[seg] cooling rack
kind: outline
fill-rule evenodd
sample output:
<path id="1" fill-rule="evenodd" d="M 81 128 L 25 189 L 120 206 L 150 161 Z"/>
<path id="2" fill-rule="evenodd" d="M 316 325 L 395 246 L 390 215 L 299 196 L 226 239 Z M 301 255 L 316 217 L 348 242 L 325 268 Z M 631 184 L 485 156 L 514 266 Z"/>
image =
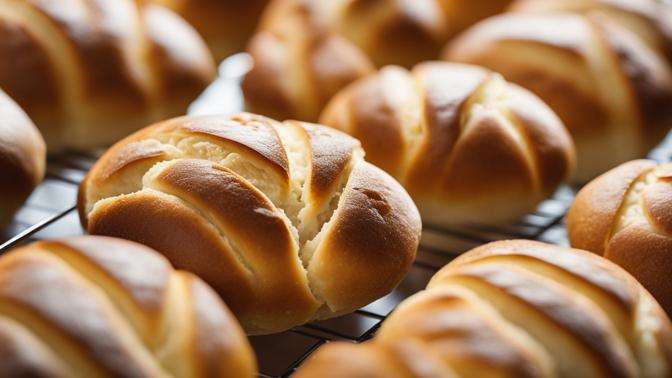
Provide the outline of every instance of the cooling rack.
<path id="1" fill-rule="evenodd" d="M 362 342 L 372 337 L 386 317 L 401 301 L 424 288 L 433 274 L 460 253 L 489 241 L 517 238 L 533 239 L 567 246 L 566 230 L 563 220 L 575 193 L 572 188 L 563 187 L 551 198 L 541 204 L 536 211 L 524 217 L 516 224 L 501 228 L 475 227 L 456 229 L 447 229 L 430 225 L 424 225 L 421 243 L 416 260 L 407 276 L 392 293 L 353 313 L 337 318 L 305 325 L 274 335 L 251 337 L 251 342 L 256 352 L 262 377 L 288 377 L 306 358 L 323 344 L 335 340 Z M 78 235 L 83 233 L 75 207 L 78 184 L 102 151 L 73 151 L 63 154 L 49 157 L 46 178 L 18 213 L 10 226 L 0 234 L 0 254 L 15 246 L 31 241 L 48 238 Z M 249 67 L 248 57 L 241 54 L 232 57 L 223 62 L 220 68 L 220 76 L 189 109 L 192 114 L 231 113 L 243 108 L 239 86 L 240 77 Z M 659 147 L 652 151 L 649 157 L 660 162 L 672 160 L 672 138 L 668 137 Z"/>

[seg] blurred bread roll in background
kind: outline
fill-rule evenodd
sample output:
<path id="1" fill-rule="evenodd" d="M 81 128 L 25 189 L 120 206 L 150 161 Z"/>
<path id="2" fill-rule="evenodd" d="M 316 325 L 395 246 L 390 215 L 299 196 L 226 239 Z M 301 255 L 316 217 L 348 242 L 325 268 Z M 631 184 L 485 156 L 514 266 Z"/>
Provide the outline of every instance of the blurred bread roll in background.
<path id="1" fill-rule="evenodd" d="M 349 83 L 373 71 L 373 65 L 363 52 L 345 38 L 337 34 L 329 24 L 325 4 L 315 0 L 278 0 L 272 2 L 265 11 L 257 32 L 249 44 L 247 51 L 253 59 L 253 68 L 243 77 L 242 88 L 247 110 L 278 119 L 295 119 L 305 121 L 316 121 L 322 108 L 333 95 Z"/>
<path id="2" fill-rule="evenodd" d="M 477 21 L 504 11 L 512 0 L 333 0 L 324 2 L 332 7 L 330 14 L 336 29 L 344 36 L 361 48 L 379 68 L 390 64 L 400 65 L 409 68 L 420 62 L 437 58 L 443 45 L 456 34 Z"/>
<path id="3" fill-rule="evenodd" d="M 121 237 L 143 243 L 163 253 L 175 266 L 196 273 L 217 290 L 250 334 L 279 332 L 316 319 L 324 319 L 353 311 L 389 293 L 408 271 L 416 253 L 421 226 L 417 209 L 406 192 L 392 177 L 365 161 L 358 141 L 340 132 L 323 126 L 292 121 L 280 123 L 264 117 L 244 113 L 229 117 L 221 116 L 176 118 L 146 128 L 119 142 L 104 154 L 91 170 L 81 185 L 78 204 L 83 225 L 89 233 Z"/>
<path id="4" fill-rule="evenodd" d="M 424 222 L 436 225 L 494 224 L 512 221 L 533 210 L 571 174 L 575 160 L 573 144 L 562 123 L 549 107 L 527 90 L 505 81 L 500 75 L 479 67 L 441 62 L 429 62 L 418 65 L 410 71 L 399 67 L 390 66 L 354 83 L 334 97 L 320 117 L 321 123 L 341 130 L 360 140 L 369 160 L 394 176 L 406 187 L 420 209 Z"/>
<path id="5" fill-rule="evenodd" d="M 82 0 L 60 1 L 25 0 L 27 1 L 0 1 L 0 86 L 25 110 L 41 131 L 51 152 L 66 148 L 89 148 L 109 144 L 151 122 L 168 117 L 184 114 L 188 106 L 216 75 L 212 58 L 201 38 L 191 26 L 166 8 L 131 0 Z"/>
<path id="6" fill-rule="evenodd" d="M 4 377 L 104 377 L 256 377 L 255 356 L 239 324 L 213 290 L 191 273 L 174 270 L 166 259 L 154 251 L 142 245 L 118 239 L 86 236 L 36 242 L 14 250 L 0 258 L 0 374 Z"/>
<path id="7" fill-rule="evenodd" d="M 297 378 L 314 377 L 327 370 L 332 376 L 387 377 L 464 377 L 487 376 L 510 377 L 668 377 L 672 372 L 672 324 L 658 304 L 642 286 L 618 266 L 589 252 L 559 247 L 532 241 L 517 240 L 491 243 L 472 250 L 446 266 L 433 277 L 426 290 L 406 299 L 384 322 L 372 341 L 359 345 L 342 342 L 329 343 L 319 348 L 296 373 Z"/>
<path id="8" fill-rule="evenodd" d="M 622 165 L 604 174 L 588 184 L 579 193 L 567 216 L 568 235 L 572 246 L 588 250 L 612 260 L 629 272 L 643 284 L 663 306 L 668 314 L 672 314 L 672 222 L 672 164 L 661 164 L 648 160 L 636 160 Z"/>
<path id="9" fill-rule="evenodd" d="M 32 122 L 13 100 L 0 89 L 0 230 L 10 223 L 15 212 L 23 203 L 36 186 L 42 181 L 45 171 L 46 150 L 44 141 L 40 133 Z"/>
<path id="10" fill-rule="evenodd" d="M 659 52 L 668 59 L 669 64 L 672 64 L 672 3 L 664 2 L 668 0 L 518 0 L 511 6 L 510 10 L 520 12 L 571 12 L 588 15 L 600 15 L 610 17 L 640 37 L 650 48 Z"/>
<path id="11" fill-rule="evenodd" d="M 482 65 L 502 74 L 505 78 L 534 92 L 552 108 L 564 122 L 572 135 L 577 147 L 578 162 L 577 181 L 584 182 L 623 162 L 643 156 L 664 137 L 672 125 L 672 69 L 665 56 L 665 51 L 653 47 L 654 43 L 638 36 L 649 33 L 642 27 L 637 34 L 633 23 L 624 22 L 603 12 L 589 12 L 585 15 L 562 12 L 532 12 L 528 13 L 511 13 L 493 17 L 477 24 L 456 38 L 446 49 L 445 56 L 446 60 Z"/>
<path id="12" fill-rule="evenodd" d="M 253 34 L 263 10 L 270 0 L 150 0 L 156 3 L 168 7 L 190 22 L 204 39 L 216 60 L 220 61 L 232 54 L 243 51 L 249 39 Z"/>

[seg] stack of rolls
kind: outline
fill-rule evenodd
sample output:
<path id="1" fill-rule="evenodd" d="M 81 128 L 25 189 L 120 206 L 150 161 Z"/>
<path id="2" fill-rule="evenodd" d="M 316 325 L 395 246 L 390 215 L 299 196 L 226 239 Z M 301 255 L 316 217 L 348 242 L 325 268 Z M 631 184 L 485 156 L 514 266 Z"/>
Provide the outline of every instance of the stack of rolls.
<path id="1" fill-rule="evenodd" d="M 485 376 L 518 377 L 669 377 L 672 373 L 672 323 L 650 294 L 635 280 L 616 265 L 589 252 L 553 246 L 537 242 L 518 240 L 491 243 L 477 248 L 456 259 L 438 272 L 425 290 L 404 301 L 385 321 L 373 340 L 362 345 L 335 342 L 322 347 L 301 367 L 295 377 L 314 377 L 327 370 L 332 376 L 389 377 L 462 377 Z"/>
<path id="2" fill-rule="evenodd" d="M 191 273 L 174 270 L 165 258 L 151 249 L 138 244 L 117 239 L 88 236 L 36 242 L 9 252 L 0 259 L 0 375 L 4 377 L 195 377 L 254 377 L 256 373 L 255 357 L 241 327 L 212 289 Z"/>
<path id="3" fill-rule="evenodd" d="M 567 126 L 577 146 L 578 162 L 577 181 L 585 182 L 623 162 L 643 156 L 664 137 L 672 125 L 672 66 L 670 58 L 672 49 L 672 6 L 653 0 L 615 1 L 601 0 L 543 0 L 539 1 L 522 1 L 513 5 L 515 12 L 493 17 L 477 24 L 450 43 L 445 52 L 445 59 L 452 61 L 482 65 L 500 73 L 506 78 L 534 92 L 557 113 Z"/>
<path id="4" fill-rule="evenodd" d="M 108 145 L 151 122 L 185 113 L 188 106 L 216 75 L 213 60 L 204 43 L 193 28 L 172 12 L 160 6 L 132 0 L 88 0 L 54 1 L 0 1 L 0 87 L 22 107 L 40 129 L 50 150 L 54 152 L 66 148 L 88 148 Z"/>
<path id="5" fill-rule="evenodd" d="M 572 245 L 606 257 L 624 268 L 640 281 L 656 298 L 670 315 L 672 312 L 672 222 L 672 164 L 658 164 L 649 160 L 636 160 L 622 165 L 602 175 L 584 187 L 578 194 L 567 216 L 568 235 Z"/>
<path id="6" fill-rule="evenodd" d="M 269 0 L 150 0 L 153 2 L 169 8 L 179 14 L 195 28 L 203 38 L 217 61 L 222 60 L 234 53 L 243 51 L 249 39 L 253 34 L 261 14 Z"/>
<path id="7" fill-rule="evenodd" d="M 500 224 L 515 220 L 534 209 L 570 176 L 575 160 L 573 143 L 562 123 L 549 107 L 527 90 L 506 81 L 498 74 L 480 67 L 442 62 L 429 62 L 418 65 L 410 71 L 400 67 L 390 66 L 354 83 L 334 97 L 321 116 L 320 122 L 350 134 L 361 141 L 369 160 L 397 178 L 407 189 L 417 204 L 426 223 L 441 226 L 480 224 Z"/>
<path id="8" fill-rule="evenodd" d="M 281 122 L 246 113 L 230 116 L 182 117 L 150 126 L 121 141 L 108 150 L 93 167 L 81 185 L 78 204 L 83 225 L 89 233 L 120 237 L 143 243 L 163 253 L 176 267 L 193 272 L 210 284 L 224 299 L 250 334 L 278 332 L 317 319 L 323 319 L 351 312 L 389 293 L 409 270 L 417 249 L 421 225 L 417 210 L 407 193 L 392 177 L 365 161 L 358 141 L 340 132 L 323 126 L 292 121 Z"/>
<path id="9" fill-rule="evenodd" d="M 45 171 L 45 158 L 46 152 L 44 140 L 37 129 L 28 117 L 5 93 L 0 90 L 0 230 L 9 224 L 15 212 L 23 203 L 36 186 L 42 181 Z"/>

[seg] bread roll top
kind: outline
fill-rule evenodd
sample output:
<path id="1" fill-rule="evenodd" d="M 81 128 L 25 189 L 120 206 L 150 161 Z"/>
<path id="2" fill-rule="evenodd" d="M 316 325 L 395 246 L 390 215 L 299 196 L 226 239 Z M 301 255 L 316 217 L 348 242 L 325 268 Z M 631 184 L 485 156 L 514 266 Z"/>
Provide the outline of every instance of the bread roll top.
<path id="1" fill-rule="evenodd" d="M 135 243 L 104 237 L 80 237 L 34 243 L 15 250 L 0 259 L 0 338 L 4 340 L 0 370 L 3 376 L 33 375 L 56 376 L 183 377 L 236 376 L 252 376 L 256 370 L 254 356 L 242 330 L 226 307 L 211 289 L 191 273 L 173 270 L 168 261 L 153 250 Z"/>
<path id="2" fill-rule="evenodd" d="M 426 289 L 403 302 L 385 322 L 373 340 L 363 345 L 332 343 L 320 349 L 298 372 L 298 377 L 307 377 L 321 369 L 328 369 L 333 372 L 366 372 L 368 376 L 381 377 L 473 376 L 477 375 L 535 377 L 591 377 L 600 376 L 637 377 L 641 376 L 662 377 L 670 375 L 672 367 L 672 325 L 660 307 L 642 286 L 618 266 L 586 251 L 564 248 L 531 241 L 515 240 L 490 243 L 466 253 L 439 271 L 432 279 Z M 355 356 L 352 364 L 346 363 L 345 356 Z"/>

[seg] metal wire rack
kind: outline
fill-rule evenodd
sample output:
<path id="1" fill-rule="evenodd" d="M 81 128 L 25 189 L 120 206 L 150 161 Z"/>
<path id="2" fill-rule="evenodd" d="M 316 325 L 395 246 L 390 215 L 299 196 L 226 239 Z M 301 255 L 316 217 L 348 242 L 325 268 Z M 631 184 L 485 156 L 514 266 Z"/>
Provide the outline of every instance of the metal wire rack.
<path id="1" fill-rule="evenodd" d="M 344 340 L 359 343 L 372 337 L 388 315 L 401 301 L 424 288 L 433 274 L 460 253 L 479 245 L 496 240 L 518 238 L 534 239 L 562 245 L 567 245 L 566 233 L 563 219 L 574 195 L 574 190 L 564 186 L 551 198 L 540 205 L 537 211 L 526 216 L 516 224 L 502 228 L 475 227 L 460 229 L 446 229 L 425 224 L 420 248 L 415 262 L 411 270 L 399 286 L 390 294 L 350 314 L 337 318 L 305 325 L 279 334 L 251 337 L 251 342 L 257 354 L 262 377 L 287 377 L 312 353 L 322 345 L 333 340 Z M 0 254 L 17 245 L 40 239 L 77 235 L 83 234 L 75 207 L 78 184 L 102 151 L 75 152 L 49 157 L 46 179 L 35 191 L 7 229 L 0 233 Z M 220 72 L 220 77 L 190 109 L 190 113 L 231 112 L 242 107 L 237 80 L 245 70 L 247 62 L 245 56 L 234 56 L 223 63 Z M 660 161 L 672 161 L 672 138 L 668 138 L 662 145 L 650 154 L 650 158 Z"/>

